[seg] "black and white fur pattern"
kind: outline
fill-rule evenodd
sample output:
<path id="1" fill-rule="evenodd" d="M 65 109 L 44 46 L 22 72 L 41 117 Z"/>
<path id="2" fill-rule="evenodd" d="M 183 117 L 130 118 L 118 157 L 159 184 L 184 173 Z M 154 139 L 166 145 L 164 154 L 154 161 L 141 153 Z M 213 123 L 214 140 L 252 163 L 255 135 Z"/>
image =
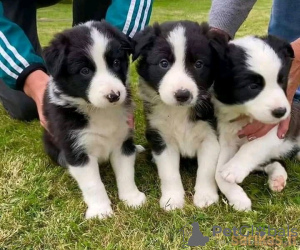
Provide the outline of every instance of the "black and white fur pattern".
<path id="1" fill-rule="evenodd" d="M 291 107 L 286 97 L 286 90 L 288 82 L 288 75 L 293 55 L 293 51 L 290 44 L 270 35 L 262 38 L 250 36 L 235 40 L 226 45 L 215 40 L 213 44 L 219 59 L 218 70 L 214 84 L 214 96 L 213 101 L 215 108 L 220 136 L 219 140 L 221 149 L 216 172 L 216 180 L 220 189 L 236 210 L 251 210 L 251 202 L 244 191 L 237 183 L 241 183 L 252 170 L 264 170 L 269 176 L 269 186 L 274 191 L 280 191 L 285 185 L 287 175 L 285 170 L 278 160 L 298 151 L 300 146 L 300 111 L 299 104 L 295 104 L 292 113 L 292 119 L 289 132 L 284 139 L 278 139 L 277 134 L 277 126 L 263 137 L 249 142 L 246 138 L 239 138 L 238 133 L 245 125 L 254 120 L 269 124 L 276 124 L 290 116 Z"/>
<path id="2" fill-rule="evenodd" d="M 89 22 L 65 31 L 57 35 L 46 49 L 44 55 L 51 77 L 45 96 L 44 113 L 48 122 L 48 130 L 44 134 L 44 143 L 46 151 L 52 159 L 61 165 L 68 167 L 70 173 L 76 180 L 83 194 L 84 199 L 88 207 L 85 218 L 97 217 L 102 218 L 113 214 L 110 201 L 100 177 L 98 161 L 102 162 L 109 159 L 115 172 L 120 199 L 125 201 L 127 205 L 137 207 L 144 203 L 146 199 L 144 194 L 137 189 L 134 179 L 134 168 L 136 153 L 136 149 L 133 143 L 133 133 L 126 122 L 128 115 L 132 110 L 128 80 L 129 55 L 132 43 L 121 32 L 103 21 L 101 22 Z"/>
<path id="3" fill-rule="evenodd" d="M 180 156 L 189 157 L 197 157 L 198 167 L 195 189 L 194 202 L 196 206 L 201 207 L 208 206 L 218 201 L 217 187 L 214 178 L 219 149 L 214 123 L 213 109 L 210 101 L 208 90 L 213 80 L 212 56 L 207 36 L 208 28 L 207 24 L 200 24 L 188 21 L 180 21 L 176 22 L 169 22 L 148 27 L 133 38 L 136 43 L 133 59 L 140 57 L 137 68 L 140 78 L 140 91 L 144 104 L 147 125 L 146 136 L 151 147 L 153 156 L 157 166 L 161 184 L 161 193 L 160 206 L 166 210 L 184 207 L 184 191 L 179 170 Z"/>

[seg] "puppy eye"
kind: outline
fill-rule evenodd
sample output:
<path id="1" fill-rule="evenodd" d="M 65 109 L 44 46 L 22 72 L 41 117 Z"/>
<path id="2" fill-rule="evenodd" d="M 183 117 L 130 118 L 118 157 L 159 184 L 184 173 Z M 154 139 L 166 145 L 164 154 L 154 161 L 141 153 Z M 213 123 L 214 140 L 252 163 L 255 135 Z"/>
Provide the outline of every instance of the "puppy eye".
<path id="1" fill-rule="evenodd" d="M 254 90 L 260 89 L 261 88 L 263 84 L 263 80 L 261 76 L 257 75 L 258 76 L 253 76 L 248 80 L 250 80 L 249 85 L 248 84 L 249 89 Z"/>
<path id="2" fill-rule="evenodd" d="M 203 62 L 201 60 L 197 60 L 195 64 L 194 65 L 195 68 L 197 69 L 201 69 L 203 66 Z"/>
<path id="3" fill-rule="evenodd" d="M 161 68 L 166 69 L 169 67 L 169 63 L 166 59 L 162 59 L 159 64 Z"/>
<path id="4" fill-rule="evenodd" d="M 259 88 L 259 85 L 255 83 L 253 83 L 249 85 L 249 87 L 251 90 L 255 90 Z"/>
<path id="5" fill-rule="evenodd" d="M 113 66 L 115 69 L 119 69 L 120 67 L 120 60 L 116 59 L 113 61 Z"/>
<path id="6" fill-rule="evenodd" d="M 90 70 L 89 68 L 85 67 L 84 67 L 80 70 L 80 74 L 84 76 L 85 76 L 89 75 L 91 71 Z"/>

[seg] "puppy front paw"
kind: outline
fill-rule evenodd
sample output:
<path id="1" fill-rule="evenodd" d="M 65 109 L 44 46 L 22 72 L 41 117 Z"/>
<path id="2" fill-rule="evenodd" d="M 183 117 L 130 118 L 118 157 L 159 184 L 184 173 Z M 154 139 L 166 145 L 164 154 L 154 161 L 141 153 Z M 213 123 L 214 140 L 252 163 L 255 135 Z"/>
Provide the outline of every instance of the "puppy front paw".
<path id="1" fill-rule="evenodd" d="M 231 196 L 229 200 L 229 204 L 232 205 L 235 210 L 242 211 L 250 211 L 251 209 L 251 201 L 246 194 L 247 193 L 241 192 L 237 192 L 237 193 Z"/>
<path id="2" fill-rule="evenodd" d="M 101 219 L 105 219 L 105 218 L 113 216 L 113 211 L 109 203 L 104 205 L 98 206 L 90 206 L 87 210 L 85 216 L 86 219 L 96 218 Z"/>
<path id="3" fill-rule="evenodd" d="M 146 202 L 146 197 L 144 193 L 137 190 L 137 191 L 123 195 L 119 198 L 122 200 L 130 207 L 136 208 L 142 205 Z"/>
<path id="4" fill-rule="evenodd" d="M 242 183 L 243 181 L 250 173 L 242 164 L 238 164 L 232 163 L 229 162 L 223 166 L 220 172 L 221 175 L 223 179 L 230 183 Z"/>
<path id="5" fill-rule="evenodd" d="M 180 192 L 175 192 L 171 193 L 163 194 L 160 200 L 160 207 L 167 211 L 168 211 L 176 209 L 182 209 L 184 205 L 184 194 L 183 194 Z"/>
<path id="6" fill-rule="evenodd" d="M 204 208 L 209 206 L 213 204 L 218 202 L 219 198 L 217 191 L 213 190 L 203 190 L 199 191 L 196 191 L 193 199 L 196 206 L 200 208 Z"/>

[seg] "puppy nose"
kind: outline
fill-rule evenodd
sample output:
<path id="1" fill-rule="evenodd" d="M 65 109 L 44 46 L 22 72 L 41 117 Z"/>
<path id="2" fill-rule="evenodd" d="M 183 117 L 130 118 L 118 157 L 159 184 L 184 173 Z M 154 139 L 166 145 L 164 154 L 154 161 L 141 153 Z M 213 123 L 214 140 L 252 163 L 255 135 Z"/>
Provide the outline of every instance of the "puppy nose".
<path id="1" fill-rule="evenodd" d="M 106 97 L 110 103 L 112 103 L 117 102 L 120 98 L 120 93 L 119 91 L 117 92 L 112 91 L 111 93 L 106 96 Z"/>
<path id="2" fill-rule="evenodd" d="M 181 90 L 177 90 L 175 93 L 175 97 L 178 102 L 186 102 L 191 96 L 191 94 L 189 90 L 185 89 L 179 89 Z"/>
<path id="3" fill-rule="evenodd" d="M 282 117 L 286 114 L 287 110 L 286 108 L 281 107 L 276 109 L 275 108 L 272 112 L 272 115 L 277 118 L 281 118 Z"/>

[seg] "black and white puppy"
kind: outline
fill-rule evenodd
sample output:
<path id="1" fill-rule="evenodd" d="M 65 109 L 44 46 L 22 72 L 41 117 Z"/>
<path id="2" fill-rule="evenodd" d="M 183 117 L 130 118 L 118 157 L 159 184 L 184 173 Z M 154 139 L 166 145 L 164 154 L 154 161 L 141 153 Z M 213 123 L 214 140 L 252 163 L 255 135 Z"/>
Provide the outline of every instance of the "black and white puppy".
<path id="1" fill-rule="evenodd" d="M 299 150 L 300 144 L 300 111 L 299 104 L 295 104 L 293 109 L 291 127 L 285 139 L 278 139 L 277 134 L 278 125 L 265 136 L 249 142 L 246 138 L 239 138 L 238 133 L 245 125 L 255 120 L 268 124 L 276 124 L 290 116 L 291 108 L 286 96 L 289 70 L 293 56 L 293 51 L 289 43 L 272 36 L 262 37 L 249 36 L 232 41 L 227 45 L 214 41 L 213 46 L 216 50 L 216 55 L 219 59 L 218 70 L 214 84 L 214 93 L 213 102 L 215 107 L 220 137 L 220 145 L 221 149 L 216 174 L 216 179 L 219 187 L 236 210 L 251 210 L 251 202 L 244 191 L 237 183 L 241 183 L 252 170 L 264 170 L 269 176 L 269 186 L 274 191 L 281 191 L 286 183 L 287 175 L 283 166 L 275 159 L 281 159 Z"/>
<path id="2" fill-rule="evenodd" d="M 124 34 L 103 21 L 101 22 L 88 22 L 58 34 L 51 42 L 49 47 L 45 48 L 44 57 L 51 76 L 45 96 L 44 113 L 48 123 L 48 131 L 44 131 L 44 143 L 46 151 L 52 159 L 61 165 L 68 167 L 70 173 L 76 180 L 83 194 L 84 199 L 88 207 L 85 218 L 97 217 L 101 218 L 112 215 L 111 203 L 100 177 L 98 161 L 102 162 L 109 159 L 115 172 L 120 199 L 130 206 L 137 207 L 145 202 L 145 195 L 137 189 L 134 179 L 134 168 L 136 153 L 136 149 L 133 143 L 132 132 L 127 123 L 128 114 L 132 111 L 129 89 L 129 84 L 127 80 L 129 63 L 129 53 L 132 45 Z"/>
<path id="3" fill-rule="evenodd" d="M 197 157 L 198 167 L 194 199 L 195 206 L 204 207 L 218 201 L 217 187 L 214 178 L 219 149 L 216 132 L 213 126 L 214 122 L 213 110 L 208 91 L 213 81 L 212 54 L 207 36 L 208 28 L 207 24 L 203 24 L 187 21 L 179 21 L 177 22 L 167 22 L 160 25 L 156 24 L 152 27 L 148 27 L 133 38 L 136 43 L 133 59 L 140 57 L 137 67 L 140 78 L 140 90 L 144 105 L 147 125 L 146 136 L 151 147 L 153 156 L 157 166 L 161 182 L 162 195 L 160 201 L 160 206 L 166 210 L 184 207 L 184 191 L 179 170 L 180 156 L 189 157 Z"/>

